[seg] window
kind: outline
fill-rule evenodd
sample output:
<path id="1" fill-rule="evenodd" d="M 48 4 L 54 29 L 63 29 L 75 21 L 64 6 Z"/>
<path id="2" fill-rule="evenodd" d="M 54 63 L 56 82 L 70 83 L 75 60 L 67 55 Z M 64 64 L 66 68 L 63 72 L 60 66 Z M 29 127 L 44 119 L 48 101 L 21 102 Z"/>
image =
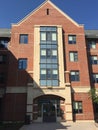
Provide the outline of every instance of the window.
<path id="1" fill-rule="evenodd" d="M 69 52 L 70 60 L 72 62 L 77 62 L 78 60 L 78 53 L 76 52 Z"/>
<path id="2" fill-rule="evenodd" d="M 95 49 L 96 47 L 96 41 L 92 40 L 91 40 L 89 41 L 88 42 L 89 48 Z"/>
<path id="3" fill-rule="evenodd" d="M 80 80 L 79 71 L 71 71 L 70 75 L 71 77 L 71 81 L 79 81 Z"/>
<path id="4" fill-rule="evenodd" d="M 5 39 L 4 40 L 0 40 L 0 47 L 3 48 L 7 48 L 8 44 L 9 41 Z"/>
<path id="5" fill-rule="evenodd" d="M 98 83 L 98 74 L 93 74 L 93 78 L 92 76 L 93 80 L 93 83 Z"/>
<path id="6" fill-rule="evenodd" d="M 47 27 L 41 26 L 40 29 L 40 85 L 43 86 L 57 86 L 59 85 L 58 74 L 59 76 L 58 71 L 58 66 L 59 68 L 58 61 L 58 47 L 57 43 L 58 45 L 57 40 L 57 29 L 56 27 L 46 26 Z"/>
<path id="7" fill-rule="evenodd" d="M 98 60 L 97 56 L 91 56 L 90 58 L 91 64 L 98 64 Z"/>
<path id="8" fill-rule="evenodd" d="M 82 106 L 82 101 L 74 101 L 73 104 L 73 112 L 74 114 L 83 113 Z"/>
<path id="9" fill-rule="evenodd" d="M 28 34 L 20 34 L 20 43 L 27 44 L 28 42 Z"/>
<path id="10" fill-rule="evenodd" d="M 21 69 L 26 69 L 27 67 L 27 59 L 19 59 L 18 62 L 18 68 Z"/>
<path id="11" fill-rule="evenodd" d="M 71 44 L 76 44 L 76 35 L 69 35 L 68 38 L 68 43 Z"/>
<path id="12" fill-rule="evenodd" d="M 3 84 L 5 81 L 5 77 L 4 73 L 0 73 L 0 84 Z"/>
<path id="13" fill-rule="evenodd" d="M 5 55 L 0 55 L 0 65 L 2 63 L 6 63 L 7 59 L 7 56 Z"/>
<path id="14" fill-rule="evenodd" d="M 49 9 L 47 9 L 47 15 L 49 15 Z"/>
<path id="15" fill-rule="evenodd" d="M 41 39 L 40 37 L 41 43 L 48 44 L 52 44 L 50 43 L 54 44 L 55 43 L 56 45 L 57 40 L 57 36 L 56 27 L 40 27 L 41 34 L 40 35 Z"/>

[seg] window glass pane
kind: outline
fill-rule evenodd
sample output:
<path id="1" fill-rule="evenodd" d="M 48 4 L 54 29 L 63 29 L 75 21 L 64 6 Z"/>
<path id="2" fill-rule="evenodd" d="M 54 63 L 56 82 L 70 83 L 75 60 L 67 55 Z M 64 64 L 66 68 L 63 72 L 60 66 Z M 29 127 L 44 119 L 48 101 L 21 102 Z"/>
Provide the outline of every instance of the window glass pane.
<path id="1" fill-rule="evenodd" d="M 51 86 L 52 84 L 51 80 L 47 80 L 47 86 Z"/>
<path id="2" fill-rule="evenodd" d="M 42 59 L 41 57 L 40 62 L 41 63 L 45 63 L 46 65 L 46 59 Z"/>
<path id="3" fill-rule="evenodd" d="M 57 70 L 53 70 L 53 74 L 58 74 L 58 71 Z"/>
<path id="4" fill-rule="evenodd" d="M 53 63 L 57 63 L 57 59 L 52 59 L 51 62 Z"/>
<path id="5" fill-rule="evenodd" d="M 51 64 L 47 64 L 47 68 L 51 68 L 52 67 Z"/>
<path id="6" fill-rule="evenodd" d="M 75 75 L 75 72 L 71 72 L 71 75 Z"/>
<path id="7" fill-rule="evenodd" d="M 46 64 L 40 64 L 40 68 L 46 68 Z"/>
<path id="8" fill-rule="evenodd" d="M 46 74 L 46 70 L 41 70 L 41 74 Z"/>
<path id="9" fill-rule="evenodd" d="M 75 102 L 75 109 L 78 109 L 78 102 Z"/>
<path id="10" fill-rule="evenodd" d="M 52 54 L 53 56 L 57 56 L 57 50 L 52 50 Z"/>
<path id="11" fill-rule="evenodd" d="M 97 56 L 95 56 L 91 57 L 95 60 L 97 60 Z"/>
<path id="12" fill-rule="evenodd" d="M 42 32 L 44 33 L 41 32 L 41 39 L 42 41 L 46 41 L 46 33 Z"/>
<path id="13" fill-rule="evenodd" d="M 27 59 L 19 59 L 18 62 L 18 68 L 21 69 L 26 69 L 27 67 Z"/>
<path id="14" fill-rule="evenodd" d="M 96 78 L 98 78 L 98 74 L 96 74 Z"/>
<path id="15" fill-rule="evenodd" d="M 56 33 L 52 33 L 52 41 L 56 41 Z"/>
<path id="16" fill-rule="evenodd" d="M 42 86 L 46 86 L 46 80 L 40 80 L 40 85 Z"/>
<path id="17" fill-rule="evenodd" d="M 70 61 L 74 61 L 74 57 L 73 53 L 70 53 Z"/>
<path id="18" fill-rule="evenodd" d="M 49 32 L 45 33 L 47 34 L 47 41 L 51 41 L 51 33 Z"/>
<path id="19" fill-rule="evenodd" d="M 53 85 L 54 86 L 58 86 L 58 80 L 54 80 L 52 81 Z"/>
<path id="20" fill-rule="evenodd" d="M 72 41 L 73 40 L 72 36 L 69 36 L 69 41 Z"/>
<path id="21" fill-rule="evenodd" d="M 28 43 L 28 35 L 26 34 L 20 34 L 20 43 L 24 43 L 24 44 Z"/>
<path id="22" fill-rule="evenodd" d="M 46 50 L 41 50 L 41 55 L 45 56 L 46 54 Z"/>
<path id="23" fill-rule="evenodd" d="M 56 64 L 52 64 L 52 68 L 58 68 L 58 65 Z"/>

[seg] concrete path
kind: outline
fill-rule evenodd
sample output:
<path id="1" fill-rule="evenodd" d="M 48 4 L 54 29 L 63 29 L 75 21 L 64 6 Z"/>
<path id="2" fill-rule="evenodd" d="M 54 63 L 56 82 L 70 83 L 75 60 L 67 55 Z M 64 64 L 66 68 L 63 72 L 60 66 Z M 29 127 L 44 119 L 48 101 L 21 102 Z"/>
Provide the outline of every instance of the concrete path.
<path id="1" fill-rule="evenodd" d="M 90 122 L 76 122 L 78 123 L 74 122 L 76 123 L 72 122 L 66 122 L 68 123 L 64 122 L 66 123 L 34 123 L 29 125 L 25 125 L 21 128 L 19 129 L 22 130 L 98 130 L 98 127 L 94 124 L 96 123 Z"/>

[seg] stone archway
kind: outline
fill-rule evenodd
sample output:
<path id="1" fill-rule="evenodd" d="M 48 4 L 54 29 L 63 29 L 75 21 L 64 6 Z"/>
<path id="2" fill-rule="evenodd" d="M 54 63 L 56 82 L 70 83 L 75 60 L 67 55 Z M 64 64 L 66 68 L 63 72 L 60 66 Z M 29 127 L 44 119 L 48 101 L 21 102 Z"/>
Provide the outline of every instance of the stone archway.
<path id="1" fill-rule="evenodd" d="M 33 121 L 38 122 L 53 122 L 65 120 L 65 114 L 64 116 L 65 106 L 65 99 L 59 96 L 53 95 L 44 95 L 40 96 L 34 99 L 33 102 Z"/>

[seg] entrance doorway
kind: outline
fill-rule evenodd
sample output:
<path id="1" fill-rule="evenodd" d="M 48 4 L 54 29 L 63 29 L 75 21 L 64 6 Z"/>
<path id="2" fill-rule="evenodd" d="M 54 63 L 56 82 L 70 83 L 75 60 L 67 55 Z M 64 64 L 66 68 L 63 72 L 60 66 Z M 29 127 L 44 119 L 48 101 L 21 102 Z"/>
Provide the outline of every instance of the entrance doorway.
<path id="1" fill-rule="evenodd" d="M 54 122 L 62 120 L 65 120 L 64 116 L 65 106 L 65 99 L 59 96 L 51 95 L 43 95 L 39 97 L 38 97 L 33 100 L 33 120 L 36 122 Z"/>
<path id="2" fill-rule="evenodd" d="M 44 104 L 43 105 L 43 122 L 56 122 L 56 109 L 55 104 L 51 103 L 46 103 Z"/>

